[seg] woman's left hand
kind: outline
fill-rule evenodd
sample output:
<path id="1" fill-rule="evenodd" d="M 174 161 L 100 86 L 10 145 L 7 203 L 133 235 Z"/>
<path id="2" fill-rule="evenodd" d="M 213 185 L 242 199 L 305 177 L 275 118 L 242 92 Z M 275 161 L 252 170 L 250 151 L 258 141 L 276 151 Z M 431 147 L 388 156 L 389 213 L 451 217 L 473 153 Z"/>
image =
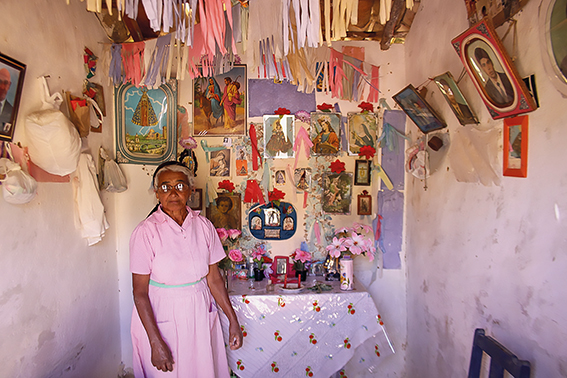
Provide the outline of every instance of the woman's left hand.
<path id="1" fill-rule="evenodd" d="M 231 350 L 235 350 L 240 348 L 242 346 L 243 342 L 243 336 L 242 331 L 238 322 L 231 322 L 229 328 L 229 346 Z"/>

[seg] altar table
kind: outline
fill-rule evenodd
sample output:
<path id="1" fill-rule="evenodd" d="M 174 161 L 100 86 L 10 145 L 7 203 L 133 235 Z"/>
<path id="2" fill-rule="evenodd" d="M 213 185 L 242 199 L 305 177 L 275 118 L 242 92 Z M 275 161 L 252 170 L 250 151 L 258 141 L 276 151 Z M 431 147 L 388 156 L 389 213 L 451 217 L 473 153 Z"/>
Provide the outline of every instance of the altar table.
<path id="1" fill-rule="evenodd" d="M 279 377 L 327 377 L 337 374 L 341 377 L 355 377 L 361 372 L 374 372 L 378 364 L 384 357 L 393 353 L 393 348 L 384 328 L 382 319 L 369 293 L 363 290 L 341 291 L 338 282 L 325 282 L 320 276 L 318 281 L 333 285 L 333 290 L 320 293 L 305 289 L 298 292 L 285 290 L 277 286 L 274 292 L 266 292 L 265 282 L 242 281 L 235 279 L 231 280 L 229 296 L 240 322 L 244 338 L 243 347 L 234 351 L 227 348 L 229 367 L 241 378 L 274 376 Z M 228 336 L 228 319 L 222 314 L 221 321 L 226 341 Z M 312 286 L 314 277 L 310 276 L 305 286 Z M 255 284 L 253 290 L 249 287 L 251 283 Z"/>

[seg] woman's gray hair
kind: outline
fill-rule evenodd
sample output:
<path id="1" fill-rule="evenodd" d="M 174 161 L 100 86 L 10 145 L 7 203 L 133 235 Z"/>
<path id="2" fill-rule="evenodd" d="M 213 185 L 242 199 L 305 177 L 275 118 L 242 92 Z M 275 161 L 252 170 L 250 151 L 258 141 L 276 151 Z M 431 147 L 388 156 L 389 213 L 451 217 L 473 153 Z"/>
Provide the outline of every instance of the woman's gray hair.
<path id="1" fill-rule="evenodd" d="M 163 167 L 156 171 L 154 175 L 154 179 L 152 184 L 152 188 L 155 192 L 158 186 L 159 180 L 159 176 L 166 171 L 177 172 L 184 173 L 187 178 L 190 187 L 192 190 L 195 186 L 195 180 L 192 172 L 185 166 L 180 165 L 176 164 L 171 164 L 173 165 L 168 165 Z"/>

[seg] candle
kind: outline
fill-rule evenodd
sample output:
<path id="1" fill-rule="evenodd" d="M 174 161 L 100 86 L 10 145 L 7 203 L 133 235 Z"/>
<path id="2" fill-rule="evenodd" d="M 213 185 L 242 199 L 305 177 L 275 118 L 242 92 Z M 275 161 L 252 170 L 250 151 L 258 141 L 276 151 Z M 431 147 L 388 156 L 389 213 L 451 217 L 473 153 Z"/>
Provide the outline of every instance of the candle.
<path id="1" fill-rule="evenodd" d="M 284 288 L 287 288 L 287 275 L 288 274 L 284 275 Z"/>

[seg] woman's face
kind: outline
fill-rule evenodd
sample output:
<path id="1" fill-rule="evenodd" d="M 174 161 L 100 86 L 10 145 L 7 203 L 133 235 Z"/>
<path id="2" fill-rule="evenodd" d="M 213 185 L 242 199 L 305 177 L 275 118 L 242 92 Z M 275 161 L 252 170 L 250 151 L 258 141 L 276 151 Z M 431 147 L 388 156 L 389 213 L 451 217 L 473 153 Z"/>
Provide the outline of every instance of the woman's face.
<path id="1" fill-rule="evenodd" d="M 158 189 L 156 192 L 156 196 L 161 204 L 164 211 L 168 214 L 186 209 L 186 205 L 192 191 L 190 188 L 186 175 L 180 172 L 164 171 L 158 175 L 158 188 L 165 184 L 174 187 L 166 193 L 164 193 Z M 188 189 L 184 191 L 178 191 L 174 186 L 180 183 L 185 184 Z"/>

